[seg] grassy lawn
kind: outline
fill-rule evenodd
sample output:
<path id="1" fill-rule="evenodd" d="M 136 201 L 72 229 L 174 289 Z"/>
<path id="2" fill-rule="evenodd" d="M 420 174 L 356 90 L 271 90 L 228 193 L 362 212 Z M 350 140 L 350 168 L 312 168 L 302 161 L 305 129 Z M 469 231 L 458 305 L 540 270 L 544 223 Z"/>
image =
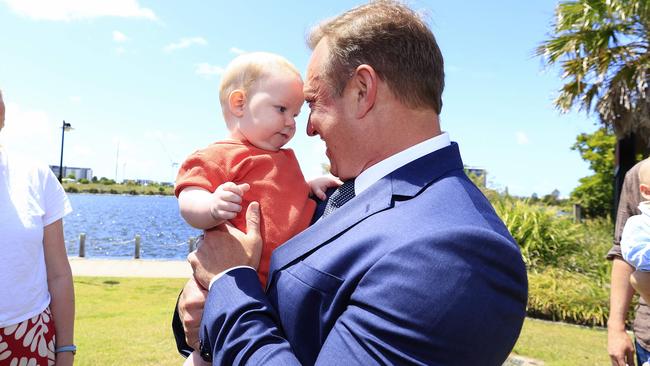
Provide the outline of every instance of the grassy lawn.
<path id="1" fill-rule="evenodd" d="M 182 365 L 183 358 L 176 352 L 171 329 L 171 320 L 172 312 L 177 296 L 186 280 L 180 279 L 103 278 L 97 277 L 76 277 L 74 281 L 76 294 L 76 309 L 75 340 L 79 350 L 76 357 L 75 365 Z"/>
<path id="2" fill-rule="evenodd" d="M 98 277 L 75 277 L 75 285 L 77 309 L 75 332 L 75 339 L 79 348 L 75 365 L 182 365 L 182 358 L 176 353 L 171 328 L 171 313 L 178 294 L 184 283 L 184 279 L 103 278 Z M 544 361 L 546 365 L 608 365 L 609 361 L 606 351 L 606 331 L 599 329 L 592 329 L 527 319 L 520 338 L 514 350 L 516 354 Z"/>
<path id="3" fill-rule="evenodd" d="M 609 365 L 610 363 L 607 353 L 607 334 L 605 329 L 594 329 L 563 324 L 540 321 L 535 319 L 527 318 L 522 332 L 513 352 L 519 355 L 544 361 L 546 366 L 558 366 Z"/>

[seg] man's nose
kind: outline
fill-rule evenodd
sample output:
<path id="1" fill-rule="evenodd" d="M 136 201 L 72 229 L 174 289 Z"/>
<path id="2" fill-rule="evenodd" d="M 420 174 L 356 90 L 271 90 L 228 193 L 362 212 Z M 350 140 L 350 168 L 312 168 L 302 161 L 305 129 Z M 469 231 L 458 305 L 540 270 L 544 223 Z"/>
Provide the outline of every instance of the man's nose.
<path id="1" fill-rule="evenodd" d="M 311 113 L 310 113 L 307 120 L 306 132 L 308 136 L 314 136 L 316 135 L 316 131 L 313 126 L 311 118 Z"/>

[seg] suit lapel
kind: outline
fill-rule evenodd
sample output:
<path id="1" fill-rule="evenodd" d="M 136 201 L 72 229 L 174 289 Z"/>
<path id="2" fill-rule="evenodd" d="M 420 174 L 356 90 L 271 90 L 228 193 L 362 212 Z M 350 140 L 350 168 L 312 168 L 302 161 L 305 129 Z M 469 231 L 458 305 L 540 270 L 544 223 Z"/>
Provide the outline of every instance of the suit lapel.
<path id="1" fill-rule="evenodd" d="M 375 213 L 388 209 L 393 206 L 393 196 L 397 195 L 410 198 L 415 196 L 431 183 L 450 171 L 463 168 L 457 144 L 453 142 L 451 145 L 424 156 L 400 168 L 384 177 L 332 214 L 320 220 L 276 249 L 272 255 L 269 276 L 267 287 L 271 284 L 275 273 L 299 258 L 325 244 L 334 237 Z"/>

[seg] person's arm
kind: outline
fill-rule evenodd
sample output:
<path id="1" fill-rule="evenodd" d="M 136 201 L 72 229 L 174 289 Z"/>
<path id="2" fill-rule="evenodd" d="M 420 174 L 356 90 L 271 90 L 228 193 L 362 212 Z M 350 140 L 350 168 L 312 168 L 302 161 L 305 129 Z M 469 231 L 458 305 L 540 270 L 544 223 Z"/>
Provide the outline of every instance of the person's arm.
<path id="1" fill-rule="evenodd" d="M 249 184 L 242 184 L 238 185 L 232 182 L 226 182 L 218 187 L 213 193 L 198 187 L 187 187 L 181 191 L 178 198 L 180 213 L 187 223 L 196 228 L 205 230 L 212 228 L 221 224 L 227 220 L 233 219 L 241 210 L 242 195 L 249 189 Z"/>
<path id="2" fill-rule="evenodd" d="M 315 178 L 307 181 L 313 195 L 322 201 L 326 201 L 327 197 L 326 192 L 329 188 L 338 187 L 343 184 L 339 179 L 331 175 L 326 175 L 321 177 Z"/>
<path id="3" fill-rule="evenodd" d="M 607 325 L 608 331 L 608 351 L 613 365 L 617 366 L 634 365 L 634 346 L 625 328 L 625 322 L 630 305 L 634 292 L 629 280 L 634 268 L 620 258 L 615 258 L 613 262 L 611 274 L 610 313 Z"/>
<path id="4" fill-rule="evenodd" d="M 398 247 L 376 262 L 350 294 L 350 301 L 329 332 L 315 360 L 304 360 L 317 365 L 396 364 L 420 363 L 425 364 L 495 364 L 503 362 L 514 345 L 525 316 L 526 294 L 525 267 L 512 265 L 521 259 L 517 250 L 474 253 L 471 249 L 461 250 L 454 244 L 479 242 L 486 246 L 503 249 L 499 238 L 475 237 L 456 232 L 450 239 L 436 238 L 436 250 L 431 248 L 431 237 Z M 254 270 L 234 268 L 214 282 L 210 288 L 201 321 L 201 352 L 212 354 L 214 365 L 300 365 L 297 354 L 302 344 L 289 344 L 277 311 L 268 300 Z M 211 247 L 215 250 L 224 247 L 224 243 L 232 241 L 246 250 L 256 238 L 232 231 L 226 235 L 216 234 L 218 245 L 207 240 L 199 249 Z M 197 281 L 205 285 L 217 269 L 205 269 L 204 265 L 214 268 L 207 258 L 218 258 L 217 252 L 200 258 L 188 258 L 196 271 Z M 182 300 L 178 307 L 185 307 Z M 432 282 L 435 278 L 444 280 Z"/>
<path id="5" fill-rule="evenodd" d="M 55 348 L 68 345 L 73 345 L 74 329 L 75 304 L 73 283 L 71 270 L 67 256 L 64 239 L 63 230 L 62 218 L 44 227 L 44 252 L 47 274 L 48 287 L 51 298 L 51 302 L 50 306 L 56 330 L 56 341 Z M 71 352 L 62 352 L 56 354 L 56 366 L 67 366 L 73 364 L 74 356 Z"/>

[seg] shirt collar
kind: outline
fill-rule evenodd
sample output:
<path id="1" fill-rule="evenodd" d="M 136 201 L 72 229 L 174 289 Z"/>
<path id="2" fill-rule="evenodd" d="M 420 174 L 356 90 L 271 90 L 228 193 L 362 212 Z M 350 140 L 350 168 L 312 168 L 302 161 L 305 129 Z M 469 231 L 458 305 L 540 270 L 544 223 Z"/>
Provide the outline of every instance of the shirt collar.
<path id="1" fill-rule="evenodd" d="M 376 182 L 385 176 L 399 168 L 423 156 L 450 145 L 450 139 L 447 131 L 439 135 L 412 146 L 389 157 L 377 163 L 360 173 L 355 180 L 355 195 L 357 196 Z"/>

